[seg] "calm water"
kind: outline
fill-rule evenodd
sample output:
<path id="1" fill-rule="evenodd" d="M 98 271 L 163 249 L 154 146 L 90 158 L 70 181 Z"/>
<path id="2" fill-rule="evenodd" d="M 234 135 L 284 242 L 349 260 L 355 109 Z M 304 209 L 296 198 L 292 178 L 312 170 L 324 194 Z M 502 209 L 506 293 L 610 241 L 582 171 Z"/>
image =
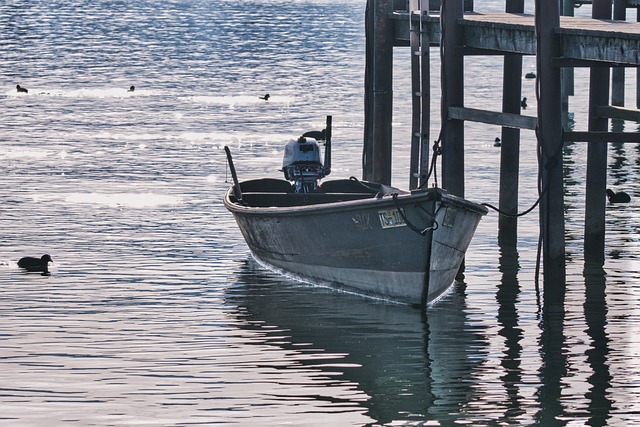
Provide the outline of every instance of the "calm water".
<path id="1" fill-rule="evenodd" d="M 240 178 L 279 176 L 282 144 L 304 131 L 321 128 L 328 113 L 334 116 L 334 176 L 359 176 L 363 126 L 364 0 L 254 0 L 26 1 L 0 1 L 0 323 L 0 426 L 341 425 L 482 425 L 640 426 L 640 212 L 640 149 L 632 144 L 610 146 L 609 187 L 626 190 L 635 198 L 630 205 L 608 207 L 606 261 L 604 267 L 584 267 L 582 248 L 585 169 L 585 145 L 566 146 L 568 285 L 565 317 L 542 317 L 534 279 L 537 238 L 537 211 L 521 219 L 517 249 L 498 247 L 496 213 L 484 218 L 468 252 L 465 279 L 425 315 L 414 309 L 293 282 L 257 266 L 220 199 L 229 184 L 222 146 L 231 146 Z M 498 204 L 499 149 L 491 146 L 500 129 L 475 123 L 467 126 L 467 197 Z M 394 185 L 406 187 L 409 125 L 408 51 L 396 49 Z M 467 104 L 473 107 L 500 106 L 501 62 L 498 58 L 468 58 Z M 521 204 L 524 210 L 536 200 L 536 160 L 533 134 L 522 131 Z M 575 129 L 586 129 L 587 71 L 578 69 L 571 108 Z M 24 273 L 15 266 L 20 256 L 50 253 L 54 261 L 50 277 Z M 534 81 L 523 80 L 523 88 L 532 116 L 535 111 Z M 476 6 L 481 10 L 502 10 L 501 1 L 488 1 Z M 525 57 L 525 72 L 535 70 L 535 60 Z M 437 108 L 438 79 L 434 79 L 434 112 Z M 29 89 L 29 94 L 17 94 L 16 83 Z M 628 94 L 635 93 L 635 79 L 630 79 Z M 268 103 L 257 97 L 270 93 Z"/>

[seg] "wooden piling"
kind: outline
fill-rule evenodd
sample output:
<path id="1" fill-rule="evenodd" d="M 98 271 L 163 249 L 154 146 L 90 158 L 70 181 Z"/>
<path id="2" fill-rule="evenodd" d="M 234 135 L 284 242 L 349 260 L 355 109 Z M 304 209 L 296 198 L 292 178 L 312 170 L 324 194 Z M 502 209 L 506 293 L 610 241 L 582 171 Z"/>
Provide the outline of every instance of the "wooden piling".
<path id="1" fill-rule="evenodd" d="M 460 48 L 464 42 L 462 29 L 457 23 L 463 16 L 463 0 L 445 1 L 442 6 L 441 19 L 442 33 L 441 44 L 444 54 L 442 59 L 441 70 L 443 83 L 442 92 L 442 184 L 445 189 L 458 196 L 464 197 L 464 121 L 460 119 L 453 119 L 449 112 L 450 107 L 464 107 L 464 57 Z"/>
<path id="2" fill-rule="evenodd" d="M 393 77 L 392 68 L 393 62 L 394 26 L 389 16 L 393 9 L 393 0 L 369 0 L 367 4 L 365 31 L 366 29 L 367 50 L 365 68 L 365 112 L 363 162 L 363 179 L 379 182 L 385 184 L 391 184 L 392 145 L 392 105 L 393 98 L 392 83 Z"/>
<path id="3" fill-rule="evenodd" d="M 503 212 L 515 215 L 518 209 L 519 162 L 520 150 L 520 128 L 502 127 L 501 134 L 502 141 L 500 166 L 499 209 Z M 503 97 L 502 110 L 504 113 L 521 114 L 521 101 L 522 55 L 506 54 L 504 58 L 503 73 Z M 501 244 L 510 244 L 515 245 L 517 241 L 517 218 L 513 216 L 499 215 L 499 232 L 498 239 Z M 522 13 L 524 9 L 524 0 L 507 0 L 506 7 L 506 13 Z"/>
<path id="4" fill-rule="evenodd" d="M 430 57 L 429 53 L 430 41 L 429 34 L 424 27 L 422 16 L 428 15 L 429 5 L 425 0 L 409 0 L 409 10 L 411 22 L 410 35 L 412 89 L 412 126 L 409 188 L 414 189 L 423 184 L 427 177 L 429 166 L 430 104 Z"/>
<path id="5" fill-rule="evenodd" d="M 560 69 L 561 77 L 562 102 L 561 106 L 563 115 L 563 124 L 568 126 L 569 120 L 569 96 L 574 96 L 574 69 L 570 67 L 565 67 Z M 562 8 L 561 12 L 562 16 L 574 16 L 574 0 L 563 0 Z"/>
<path id="6" fill-rule="evenodd" d="M 431 98 L 431 83 L 430 60 L 430 46 L 431 42 L 429 34 L 424 24 L 421 29 L 421 113 L 421 138 L 420 149 L 419 172 L 419 185 L 425 185 L 427 180 L 430 166 L 430 154 L 431 146 L 430 142 Z M 422 9 L 424 15 L 424 6 Z"/>
<path id="7" fill-rule="evenodd" d="M 420 5 L 420 0 L 409 0 L 410 34 L 411 93 L 412 105 L 411 147 L 410 152 L 409 185 L 410 190 L 418 187 L 418 176 L 420 145 L 422 137 L 421 126 L 421 65 L 420 56 L 421 52 L 420 45 L 421 19 L 422 11 Z M 420 19 L 416 19 L 417 15 Z"/>
<path id="8" fill-rule="evenodd" d="M 409 0 L 409 12 L 410 26 L 409 43 L 411 58 L 411 155 L 409 163 L 409 188 L 412 189 L 418 187 L 418 165 L 420 161 L 420 143 L 422 139 L 422 119 L 422 105 L 421 101 L 422 93 L 422 87 L 420 77 L 420 33 L 422 25 L 422 11 L 420 7 L 420 0 Z M 416 19 L 417 15 L 421 19 Z"/>
<path id="9" fill-rule="evenodd" d="M 606 200 L 607 158 L 607 140 L 588 142 L 587 155 L 585 214 L 585 225 L 584 244 L 585 260 L 592 262 L 602 262 L 604 257 L 605 220 Z M 591 67 L 590 72 L 589 97 L 589 121 L 588 125 L 589 131 L 608 131 L 608 118 L 599 116 L 597 112 L 599 107 L 608 105 L 610 69 L 606 67 Z M 594 0 L 592 6 L 592 17 L 598 19 L 611 19 L 611 0 Z"/>
<path id="10" fill-rule="evenodd" d="M 561 110 L 560 69 L 553 64 L 552 59 L 558 57 L 559 49 L 556 37 L 556 29 L 559 25 L 559 0 L 538 0 L 535 15 L 535 22 L 537 42 L 537 52 L 536 59 L 539 84 L 538 123 L 537 135 L 540 148 L 541 178 L 542 191 L 540 205 L 540 224 L 543 243 L 543 250 L 545 309 L 562 305 L 564 301 L 564 291 L 566 278 L 564 229 L 564 198 L 562 148 L 563 142 L 562 135 Z"/>
<path id="11" fill-rule="evenodd" d="M 625 69 L 622 67 L 615 67 L 611 69 L 612 74 L 611 101 L 611 105 L 618 106 L 624 106 L 625 100 Z M 613 19 L 616 20 L 626 21 L 626 0 L 614 0 L 613 5 Z"/>

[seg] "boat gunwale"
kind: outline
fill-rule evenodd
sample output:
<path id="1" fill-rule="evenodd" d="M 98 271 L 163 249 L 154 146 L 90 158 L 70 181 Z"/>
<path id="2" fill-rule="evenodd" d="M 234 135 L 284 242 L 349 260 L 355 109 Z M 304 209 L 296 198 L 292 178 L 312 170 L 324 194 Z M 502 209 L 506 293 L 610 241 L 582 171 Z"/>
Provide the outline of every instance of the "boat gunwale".
<path id="1" fill-rule="evenodd" d="M 293 206 L 276 206 L 264 207 L 246 206 L 231 200 L 231 196 L 233 192 L 233 187 L 226 193 L 223 201 L 228 210 L 232 212 L 244 215 L 267 216 L 271 216 L 275 215 L 282 216 L 321 214 L 333 211 L 340 211 L 350 208 L 355 209 L 364 208 L 376 205 L 383 207 L 392 207 L 395 203 L 391 195 L 380 198 L 376 198 L 372 193 L 371 197 L 355 200 L 351 200 Z M 410 201 L 431 200 L 428 196 L 433 193 L 424 193 L 417 195 L 399 195 L 397 200 L 403 204 Z M 407 200 L 405 196 L 411 197 Z"/>
<path id="2" fill-rule="evenodd" d="M 445 204 L 449 204 L 473 211 L 483 216 L 488 214 L 489 209 L 485 206 L 468 200 L 452 194 L 441 190 L 440 197 L 440 201 Z"/>
<path id="3" fill-rule="evenodd" d="M 397 196 L 394 201 L 393 193 L 389 193 L 377 198 L 374 193 L 369 198 L 294 206 L 271 206 L 267 207 L 247 206 L 231 200 L 234 189 L 232 185 L 225 194 L 223 201 L 225 207 L 233 213 L 258 216 L 285 216 L 317 214 L 322 214 L 333 211 L 351 208 L 366 208 L 370 205 L 380 205 L 380 207 L 392 207 L 398 204 L 405 205 L 412 202 L 427 201 L 435 199 L 443 203 L 452 205 L 478 213 L 483 216 L 489 212 L 486 207 L 451 194 L 439 188 L 432 188 L 424 190 L 419 190 L 408 193 L 398 190 Z M 270 193 L 274 194 L 288 194 L 286 193 Z M 270 194 L 268 191 L 263 193 Z"/>

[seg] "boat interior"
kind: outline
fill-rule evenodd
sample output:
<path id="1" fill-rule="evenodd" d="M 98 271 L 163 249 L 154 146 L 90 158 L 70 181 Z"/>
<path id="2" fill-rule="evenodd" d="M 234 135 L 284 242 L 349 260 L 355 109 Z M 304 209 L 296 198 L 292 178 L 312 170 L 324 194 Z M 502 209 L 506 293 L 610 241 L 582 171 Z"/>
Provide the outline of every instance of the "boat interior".
<path id="1" fill-rule="evenodd" d="M 384 194 L 389 192 L 387 187 L 380 184 L 350 179 L 330 180 L 322 183 L 319 187 L 319 191 L 311 193 L 296 193 L 295 188 L 291 183 L 285 180 L 268 178 L 245 181 L 240 183 L 242 198 L 242 204 L 254 207 L 284 207 L 319 204 L 331 203 L 380 197 Z M 238 204 L 238 198 L 230 191 L 230 201 Z"/>

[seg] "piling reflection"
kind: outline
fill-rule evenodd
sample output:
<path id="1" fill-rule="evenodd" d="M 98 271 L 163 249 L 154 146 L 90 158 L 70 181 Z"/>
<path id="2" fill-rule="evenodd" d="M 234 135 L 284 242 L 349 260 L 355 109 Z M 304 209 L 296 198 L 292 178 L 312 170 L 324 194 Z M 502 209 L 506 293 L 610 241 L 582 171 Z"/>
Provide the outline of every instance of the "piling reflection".
<path id="1" fill-rule="evenodd" d="M 542 365 L 539 370 L 540 386 L 537 393 L 539 409 L 536 415 L 537 425 L 546 426 L 561 426 L 566 425 L 566 421 L 561 421 L 564 417 L 562 398 L 563 379 L 567 377 L 567 359 L 565 349 L 566 338 L 564 332 L 564 310 L 561 305 L 555 305 L 553 310 L 546 310 L 543 315 L 540 324 L 541 333 L 539 343 L 542 360 Z"/>
<path id="2" fill-rule="evenodd" d="M 521 365 L 522 361 L 522 346 L 523 332 L 518 323 L 518 314 L 516 306 L 519 298 L 520 288 L 517 276 L 519 269 L 519 261 L 517 249 L 514 245 L 502 244 L 500 248 L 499 269 L 503 276 L 495 296 L 498 303 L 498 322 L 501 327 L 499 333 L 504 339 L 505 348 L 501 362 L 505 374 L 501 377 L 508 401 L 507 406 L 510 410 L 505 414 L 507 422 L 524 414 L 523 403 L 525 399 L 519 392 L 523 377 Z"/>
<path id="3" fill-rule="evenodd" d="M 373 300 L 327 289 L 289 282 L 258 267 L 251 261 L 243 263 L 237 276 L 239 282 L 227 292 L 228 302 L 238 307 L 238 314 L 246 328 L 261 328 L 266 334 L 275 329 L 273 344 L 286 349 L 303 349 L 307 356 L 301 362 L 321 371 L 329 378 L 341 378 L 352 383 L 370 398 L 365 401 L 340 403 L 347 406 L 357 404 L 364 408 L 376 425 L 408 420 L 418 422 L 433 420 L 446 425 L 460 418 L 459 408 L 474 401 L 473 384 L 466 380 L 480 361 L 466 357 L 474 340 L 474 334 L 465 329 L 464 302 L 460 293 L 452 292 L 426 313 L 420 309 Z M 318 360 L 322 354 L 334 355 L 335 360 Z"/>
<path id="4" fill-rule="evenodd" d="M 590 426 L 603 426 L 607 424 L 612 408 L 612 401 L 608 397 L 608 392 L 611 387 L 611 376 L 608 365 L 608 357 L 610 352 L 609 345 L 610 340 L 606 331 L 608 309 L 606 299 L 606 274 L 601 264 L 593 264 L 587 263 L 584 270 L 585 290 L 584 314 L 587 325 L 587 333 L 591 340 L 591 346 L 586 352 L 587 362 L 593 372 L 588 379 L 591 388 L 587 394 L 589 402 Z"/>
<path id="5" fill-rule="evenodd" d="M 616 187 L 625 185 L 629 179 L 630 168 L 629 167 L 628 155 L 625 149 L 624 143 L 610 143 L 609 146 L 611 150 L 611 154 L 610 155 L 611 159 L 609 167 L 609 174 L 612 181 L 612 185 Z"/>

